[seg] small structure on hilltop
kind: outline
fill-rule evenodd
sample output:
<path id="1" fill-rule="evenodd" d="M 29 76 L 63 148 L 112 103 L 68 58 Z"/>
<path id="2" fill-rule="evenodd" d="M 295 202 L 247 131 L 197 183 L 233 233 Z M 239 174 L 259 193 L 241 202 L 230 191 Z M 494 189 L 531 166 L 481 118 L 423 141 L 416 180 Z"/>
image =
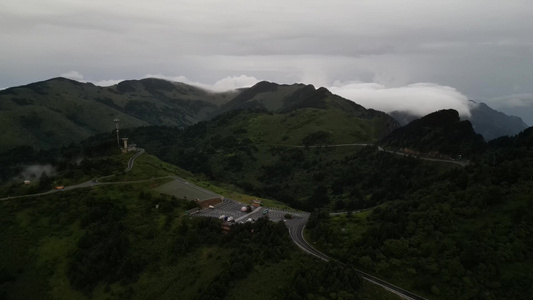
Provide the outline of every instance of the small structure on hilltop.
<path id="1" fill-rule="evenodd" d="M 258 200 L 256 199 L 252 201 L 252 205 L 258 207 L 263 205 L 261 200 Z"/>
<path id="2" fill-rule="evenodd" d="M 123 142 L 123 146 L 122 151 L 123 153 L 132 152 L 136 151 L 137 149 L 137 145 L 132 143 L 133 144 L 128 144 L 128 138 L 122 138 Z"/>
<path id="3" fill-rule="evenodd" d="M 128 142 L 127 144 L 128 138 L 122 138 L 123 142 L 123 147 L 122 151 L 125 153 L 128 152 Z"/>
<path id="4" fill-rule="evenodd" d="M 24 184 L 29 185 L 31 183 L 30 180 L 27 179 L 23 181 Z"/>
<path id="5" fill-rule="evenodd" d="M 221 226 L 222 232 L 226 234 L 231 230 L 232 223 L 227 221 L 224 221 Z"/>
<path id="6" fill-rule="evenodd" d="M 138 150 L 137 149 L 137 145 L 135 144 L 128 145 L 128 138 L 122 138 L 123 144 L 122 150 L 120 146 L 120 138 L 121 140 L 119 133 L 119 124 L 120 120 L 117 118 L 115 118 L 114 121 L 115 123 L 117 143 L 118 148 L 121 149 L 123 153 L 125 153 Z"/>

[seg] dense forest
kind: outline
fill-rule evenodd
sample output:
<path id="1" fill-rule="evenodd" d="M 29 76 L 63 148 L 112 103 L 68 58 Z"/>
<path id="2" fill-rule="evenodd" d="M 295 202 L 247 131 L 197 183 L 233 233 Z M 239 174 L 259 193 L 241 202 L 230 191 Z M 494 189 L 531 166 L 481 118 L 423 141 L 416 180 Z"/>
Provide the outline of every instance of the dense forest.
<path id="1" fill-rule="evenodd" d="M 2 202 L 0 238 L 10 243 L 0 243 L 0 249 L 3 254 L 0 260 L 0 299 L 72 298 L 81 299 L 145 299 L 149 298 L 166 299 L 222 299 L 229 297 L 263 299 L 309 299 L 314 298 L 357 299 L 362 285 L 362 280 L 353 268 L 335 262 L 327 263 L 301 253 L 291 240 L 283 223 L 270 222 L 267 217 L 258 220 L 254 223 L 236 224 L 228 234 L 223 234 L 218 220 L 207 218 L 189 218 L 183 213 L 192 202 L 147 192 L 143 186 L 116 186 L 85 191 L 80 190 L 18 201 Z M 256 280 L 260 280 L 262 288 L 249 288 Z M 270 279 L 273 273 L 278 277 Z"/>
<path id="2" fill-rule="evenodd" d="M 398 192 L 383 205 L 361 215 L 354 214 L 338 217 L 331 217 L 326 213 L 314 213 L 308 223 L 311 238 L 324 250 L 340 260 L 346 261 L 372 273 L 443 299 L 518 299 L 531 292 L 530 284 L 533 280 L 531 273 L 533 241 L 531 237 L 533 215 L 528 208 L 533 204 L 530 196 L 533 192 L 531 173 L 533 169 L 533 156 L 530 132 L 526 131 L 517 137 L 505 137 L 488 144 L 489 150 L 465 168 L 456 168 L 434 174 L 428 173 L 425 179 L 407 189 L 397 188 Z M 420 166 L 422 162 L 414 161 L 413 166 Z"/>

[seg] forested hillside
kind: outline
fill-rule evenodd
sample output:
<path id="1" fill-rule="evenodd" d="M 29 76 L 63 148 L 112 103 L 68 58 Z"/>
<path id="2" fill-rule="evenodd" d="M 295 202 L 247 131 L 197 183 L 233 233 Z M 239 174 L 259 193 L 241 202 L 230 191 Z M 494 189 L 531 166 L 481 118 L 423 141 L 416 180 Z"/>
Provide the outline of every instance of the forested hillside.
<path id="1" fill-rule="evenodd" d="M 208 122 L 203 122 L 182 130 L 163 127 L 145 127 L 132 131 L 130 136 L 150 152 L 167 161 L 195 173 L 202 173 L 214 180 L 234 185 L 249 193 L 281 200 L 295 207 L 311 210 L 316 206 L 327 205 L 323 201 L 317 204 L 312 204 L 311 196 L 336 184 L 336 192 L 343 189 L 339 182 L 342 173 L 338 171 L 344 164 L 345 157 L 358 151 L 364 146 L 336 147 L 327 145 L 358 143 L 362 145 L 376 141 L 384 132 L 390 119 L 374 115 L 370 112 L 366 115 L 360 116 L 337 109 L 304 108 L 288 113 L 274 113 L 263 110 L 238 110 L 221 115 Z M 314 147 L 328 147 L 323 151 Z"/>
<path id="2" fill-rule="evenodd" d="M 421 161 L 411 161 L 410 169 L 415 168 L 417 174 L 425 174 L 425 178 L 414 183 L 407 189 L 395 189 L 398 193 L 383 205 L 366 212 L 335 217 L 322 213 L 315 214 L 308 223 L 310 235 L 320 248 L 341 260 L 350 262 L 362 269 L 437 299 L 518 299 L 531 292 L 530 283 L 533 279 L 529 271 L 533 266 L 533 240 L 531 236 L 533 215 L 528 207 L 533 204 L 530 196 L 533 192 L 531 173 L 533 169 L 533 153 L 530 148 L 532 135 L 529 130 L 513 138 L 505 138 L 490 144 L 490 150 L 478 156 L 473 163 L 464 168 L 458 167 L 441 171 L 423 171 Z M 399 173 L 394 173 L 395 167 L 390 165 L 380 177 L 384 180 L 398 178 Z M 408 174 L 407 178 L 415 178 Z"/>

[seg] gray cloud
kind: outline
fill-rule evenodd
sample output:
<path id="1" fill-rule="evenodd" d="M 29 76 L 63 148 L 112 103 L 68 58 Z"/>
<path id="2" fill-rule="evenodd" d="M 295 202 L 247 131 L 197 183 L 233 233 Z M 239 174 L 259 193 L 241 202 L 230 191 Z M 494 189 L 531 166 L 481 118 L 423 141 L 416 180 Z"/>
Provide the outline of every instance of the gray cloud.
<path id="1" fill-rule="evenodd" d="M 487 103 L 500 107 L 519 108 L 533 105 L 533 94 L 515 94 L 493 98 L 488 100 Z"/>
<path id="2" fill-rule="evenodd" d="M 492 107 L 501 111 L 508 114 L 512 115 L 521 116 L 523 120 L 526 124 L 533 125 L 533 93 L 524 94 L 514 94 L 492 98 L 487 100 L 486 103 Z"/>
<path id="3" fill-rule="evenodd" d="M 433 82 L 440 86 L 450 86 L 471 99 L 497 99 L 497 104 L 508 100 L 500 95 L 533 94 L 533 34 L 533 6 L 530 1 L 470 0 L 429 1 L 421 0 L 402 1 L 386 0 L 283 1 L 279 0 L 261 1 L 250 0 L 218 1 L 169 0 L 139 1 L 26 0 L 5 2 L 0 11 L 0 64 L 5 72 L 0 73 L 0 87 L 7 87 L 50 78 L 75 70 L 86 80 L 108 84 L 118 78 L 131 79 L 142 78 L 147 74 L 166 74 L 184 76 L 190 81 L 214 86 L 222 78 L 237 78 L 241 75 L 283 83 L 301 82 L 333 87 L 334 82 L 372 82 L 391 88 L 405 87 L 422 82 Z"/>

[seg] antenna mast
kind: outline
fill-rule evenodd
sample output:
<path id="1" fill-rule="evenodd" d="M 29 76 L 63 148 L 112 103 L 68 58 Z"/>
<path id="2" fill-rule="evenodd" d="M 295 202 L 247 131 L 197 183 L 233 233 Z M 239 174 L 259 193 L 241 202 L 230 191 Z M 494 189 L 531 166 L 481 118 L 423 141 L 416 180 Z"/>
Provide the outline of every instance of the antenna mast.
<path id="1" fill-rule="evenodd" d="M 119 128 L 119 120 L 120 122 L 119 118 L 115 118 L 114 121 L 116 125 L 116 129 L 117 143 L 118 148 L 120 149 Z"/>

